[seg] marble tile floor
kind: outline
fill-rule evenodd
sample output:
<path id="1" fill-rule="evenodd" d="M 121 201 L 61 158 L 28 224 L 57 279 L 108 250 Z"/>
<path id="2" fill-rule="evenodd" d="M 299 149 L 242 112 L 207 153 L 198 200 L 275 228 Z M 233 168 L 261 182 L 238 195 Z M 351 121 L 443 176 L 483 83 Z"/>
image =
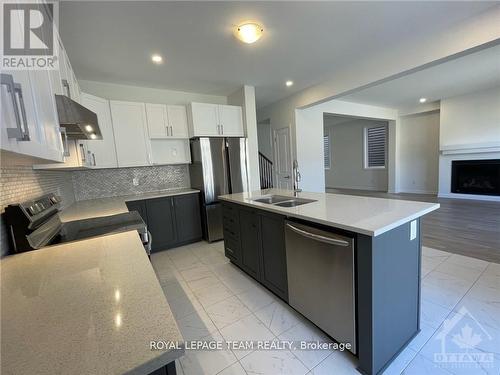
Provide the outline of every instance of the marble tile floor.
<path id="1" fill-rule="evenodd" d="M 421 331 L 386 370 L 383 374 L 428 375 L 472 374 L 500 375 L 500 265 L 472 258 L 424 247 L 422 261 Z M 198 243 L 153 254 L 152 263 L 185 340 L 195 340 L 229 342 L 233 340 L 265 340 L 272 342 L 279 340 L 298 340 L 332 342 L 327 336 L 290 307 L 228 261 L 223 254 L 223 243 Z M 225 347 L 221 350 L 189 350 L 177 363 L 178 374 L 189 375 L 292 374 L 329 375 L 360 374 L 356 369 L 357 358 L 347 351 L 319 350 L 235 350 Z M 466 352 L 470 355 L 456 357 L 452 354 Z"/>

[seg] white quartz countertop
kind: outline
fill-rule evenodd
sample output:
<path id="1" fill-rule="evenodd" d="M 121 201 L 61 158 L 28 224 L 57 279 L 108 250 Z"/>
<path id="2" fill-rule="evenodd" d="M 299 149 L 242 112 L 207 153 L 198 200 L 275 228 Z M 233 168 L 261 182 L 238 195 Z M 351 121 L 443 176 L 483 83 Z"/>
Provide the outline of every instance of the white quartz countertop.
<path id="1" fill-rule="evenodd" d="M 159 191 L 139 194 L 105 198 L 94 199 L 81 201 L 77 201 L 68 207 L 62 210 L 59 214 L 61 221 L 65 222 L 70 221 L 102 216 L 106 216 L 128 212 L 126 202 L 163 197 L 188 194 L 199 193 L 199 190 L 187 188 L 188 189 L 180 189 Z"/>
<path id="2" fill-rule="evenodd" d="M 1 260 L 1 293 L 2 309 L 1 320 L 1 374 L 11 374 L 116 374 L 128 373 L 147 374 L 183 355 L 183 340 L 164 294 L 136 232 L 130 231 L 81 241 L 69 243 L 6 257 Z M 150 340 L 179 341 L 182 348 L 162 351 L 150 351 Z"/>
<path id="3" fill-rule="evenodd" d="M 440 204 L 370 197 L 325 193 L 300 192 L 297 197 L 317 200 L 316 202 L 308 203 L 300 206 L 288 208 L 252 201 L 260 197 L 272 195 L 284 195 L 293 197 L 293 192 L 288 190 L 272 189 L 251 192 L 225 195 L 218 197 L 222 200 L 261 209 L 272 212 L 346 230 L 371 236 L 377 236 L 410 221 L 420 217 L 439 208 Z"/>

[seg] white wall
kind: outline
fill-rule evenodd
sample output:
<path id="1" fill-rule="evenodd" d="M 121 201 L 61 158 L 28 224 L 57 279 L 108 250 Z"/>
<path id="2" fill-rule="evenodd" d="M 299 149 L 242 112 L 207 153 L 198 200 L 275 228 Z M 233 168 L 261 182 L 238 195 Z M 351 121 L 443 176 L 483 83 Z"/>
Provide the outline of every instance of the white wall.
<path id="1" fill-rule="evenodd" d="M 461 96 L 441 100 L 441 119 L 440 142 L 440 148 L 461 145 L 481 144 L 495 142 L 500 143 L 500 86 L 492 89 Z"/>
<path id="2" fill-rule="evenodd" d="M 191 102 L 196 102 L 220 104 L 227 104 L 227 98 L 224 96 L 220 96 L 178 91 L 152 88 L 118 84 L 83 80 L 77 80 L 80 86 L 82 91 L 101 97 L 114 100 L 133 101 L 153 103 L 160 103 L 178 105 L 185 105 Z"/>
<path id="3" fill-rule="evenodd" d="M 341 101 L 339 100 L 334 100 L 301 110 L 295 110 L 295 122 L 296 153 L 302 177 L 301 185 L 303 190 L 308 191 L 321 192 L 325 192 L 325 180 L 323 138 L 323 131 L 324 113 L 334 114 L 384 120 L 398 120 L 397 111 L 393 109 Z M 388 190 L 393 192 L 395 188 L 395 174 L 396 164 L 388 164 Z M 389 160 L 395 160 L 395 151 L 394 143 L 389 140 L 389 147 L 388 154 Z M 395 133 L 397 127 L 390 124 L 389 131 Z"/>
<path id="4" fill-rule="evenodd" d="M 338 188 L 368 190 L 381 191 L 387 191 L 388 187 L 388 178 L 387 167 L 383 169 L 368 169 L 364 168 L 364 130 L 366 127 L 381 126 L 388 126 L 387 121 L 381 121 L 358 119 L 338 124 L 332 125 L 328 123 L 328 118 L 325 118 L 325 130 L 330 136 L 330 143 L 332 160 L 331 167 L 325 170 L 325 182 L 326 188 Z"/>
<path id="5" fill-rule="evenodd" d="M 440 116 L 439 111 L 430 111 L 401 117 L 399 131 L 399 191 L 410 193 L 436 194 L 438 190 L 439 146 L 439 140 Z"/>
<path id="6" fill-rule="evenodd" d="M 500 159 L 500 87 L 492 89 L 446 99 L 441 101 L 440 136 L 440 144 L 441 154 L 439 158 L 439 196 L 443 197 L 488 200 L 500 201 L 500 197 L 451 193 L 451 165 L 453 160 Z"/>
<path id="7" fill-rule="evenodd" d="M 246 137 L 247 135 L 247 153 L 249 185 L 250 190 L 260 190 L 260 181 L 258 157 L 258 141 L 255 96 L 255 87 L 246 85 L 239 90 L 232 94 L 227 98 L 228 104 L 242 106 L 243 110 L 243 118 Z"/>

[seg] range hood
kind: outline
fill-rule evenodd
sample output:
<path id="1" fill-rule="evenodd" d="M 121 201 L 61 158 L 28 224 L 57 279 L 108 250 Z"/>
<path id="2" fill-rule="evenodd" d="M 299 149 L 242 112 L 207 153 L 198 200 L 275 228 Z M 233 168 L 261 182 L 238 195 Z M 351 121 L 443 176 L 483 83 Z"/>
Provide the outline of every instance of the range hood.
<path id="1" fill-rule="evenodd" d="M 87 139 L 89 140 L 102 139 L 102 135 L 99 128 L 97 116 L 96 114 L 70 98 L 63 95 L 55 95 L 60 126 L 66 129 L 67 138 L 72 139 Z"/>

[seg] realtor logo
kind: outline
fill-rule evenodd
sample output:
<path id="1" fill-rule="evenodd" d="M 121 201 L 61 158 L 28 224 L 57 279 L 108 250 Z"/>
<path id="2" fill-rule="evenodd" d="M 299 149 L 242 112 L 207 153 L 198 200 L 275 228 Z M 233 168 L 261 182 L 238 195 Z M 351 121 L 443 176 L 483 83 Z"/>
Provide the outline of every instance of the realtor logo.
<path id="1" fill-rule="evenodd" d="M 485 369 L 494 367 L 494 354 L 485 350 L 479 349 L 480 344 L 484 342 L 489 342 L 493 339 L 486 328 L 474 318 L 470 312 L 465 307 L 461 307 L 461 309 L 450 319 L 445 320 L 442 328 L 434 338 L 440 342 L 440 351 L 434 353 L 434 361 L 439 367 L 443 367 L 471 369 Z"/>
<path id="2" fill-rule="evenodd" d="M 55 27 L 54 23 L 57 3 L 49 2 L 42 2 L 34 0 L 26 0 L 21 3 L 2 1 L 2 20 L 3 25 L 2 30 L 3 34 L 2 39 L 2 68 L 10 70 L 29 69 L 58 69 L 55 65 L 57 61 L 56 50 L 57 45 Z"/>

